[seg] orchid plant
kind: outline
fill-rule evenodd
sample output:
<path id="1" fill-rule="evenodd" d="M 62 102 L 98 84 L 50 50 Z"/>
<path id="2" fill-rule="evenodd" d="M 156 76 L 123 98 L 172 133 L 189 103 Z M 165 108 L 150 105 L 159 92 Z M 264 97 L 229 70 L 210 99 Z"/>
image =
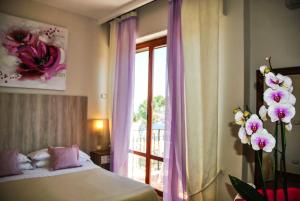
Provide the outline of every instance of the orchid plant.
<path id="1" fill-rule="evenodd" d="M 285 159 L 286 141 L 285 130 L 292 131 L 292 125 L 291 121 L 295 115 L 296 111 L 294 106 L 296 102 L 296 97 L 292 94 L 293 90 L 292 81 L 290 77 L 279 74 L 275 74 L 272 70 L 271 61 L 271 57 L 266 57 L 267 65 L 260 66 L 260 71 L 264 77 L 267 88 L 264 92 L 263 99 L 265 104 L 260 107 L 259 111 L 259 115 L 253 114 L 247 110 L 244 111 L 240 108 L 235 109 L 234 112 L 235 123 L 241 126 L 238 133 L 241 143 L 250 145 L 257 155 L 260 169 L 260 175 L 263 185 L 264 198 L 260 198 L 260 194 L 256 194 L 254 199 L 250 194 L 253 193 L 252 187 L 234 177 L 230 176 L 230 178 L 234 186 L 239 193 L 248 200 L 268 200 L 267 196 L 262 171 L 262 162 L 261 157 L 258 151 L 273 152 L 274 156 L 274 181 L 274 200 L 276 201 L 277 196 L 278 178 L 278 153 L 281 153 L 281 163 L 280 169 L 283 174 L 283 184 L 285 199 L 285 201 L 288 201 L 288 196 L 286 176 L 286 163 Z M 275 123 L 275 131 L 274 136 L 267 131 L 263 126 L 263 122 L 268 120 L 269 118 L 272 123 Z M 281 142 L 281 152 L 278 149 L 279 140 L 278 142 L 279 128 L 280 126 Z"/>

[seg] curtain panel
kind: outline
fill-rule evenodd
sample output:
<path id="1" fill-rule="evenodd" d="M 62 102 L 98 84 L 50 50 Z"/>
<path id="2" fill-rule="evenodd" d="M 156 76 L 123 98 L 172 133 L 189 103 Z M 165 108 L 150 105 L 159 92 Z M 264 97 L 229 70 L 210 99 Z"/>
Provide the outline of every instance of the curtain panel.
<path id="1" fill-rule="evenodd" d="M 109 128 L 109 132 L 111 135 L 112 131 L 112 119 L 113 103 L 114 83 L 115 72 L 116 60 L 117 43 L 118 31 L 118 19 L 115 19 L 109 23 L 110 27 L 109 34 L 109 48 L 108 75 L 108 91 L 107 104 L 108 110 Z"/>
<path id="2" fill-rule="evenodd" d="M 218 100 L 219 90 L 218 86 L 219 74 L 218 49 L 219 45 L 219 0 L 184 0 L 182 6 L 182 35 L 185 72 L 186 106 L 187 138 L 187 182 L 189 196 L 190 200 L 203 201 L 215 201 L 217 193 L 217 185 L 215 179 L 218 173 L 217 167 L 218 155 Z"/>
<path id="3" fill-rule="evenodd" d="M 187 200 L 186 185 L 186 144 L 185 111 L 185 107 L 184 76 L 184 65 L 182 47 L 181 22 L 181 10 L 182 0 L 173 0 L 169 2 L 169 17 L 167 41 L 167 87 L 166 124 L 165 141 L 164 164 L 164 193 L 163 195 L 164 201 L 182 201 Z"/>
<path id="4" fill-rule="evenodd" d="M 112 171 L 123 176 L 127 176 L 128 170 L 128 161 L 129 143 L 132 115 L 133 96 L 134 78 L 134 64 L 135 60 L 136 38 L 136 29 L 137 17 L 132 13 L 121 17 L 118 21 L 116 48 L 116 59 L 114 73 L 113 98 L 112 121 L 111 164 Z"/>

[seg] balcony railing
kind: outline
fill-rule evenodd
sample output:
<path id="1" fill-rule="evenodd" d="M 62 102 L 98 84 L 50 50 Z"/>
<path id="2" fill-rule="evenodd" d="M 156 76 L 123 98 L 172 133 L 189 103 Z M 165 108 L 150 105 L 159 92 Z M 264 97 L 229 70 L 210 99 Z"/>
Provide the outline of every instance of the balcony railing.
<path id="1" fill-rule="evenodd" d="M 146 152 L 146 129 L 139 129 L 137 130 L 132 130 L 131 133 L 130 145 L 129 164 L 129 177 L 142 182 L 145 182 L 145 174 L 146 158 L 145 160 Z M 152 129 L 151 144 L 151 161 L 150 184 L 156 189 L 162 191 L 163 187 L 163 165 L 164 143 L 164 139 L 165 129 Z"/>
<path id="2" fill-rule="evenodd" d="M 163 129 L 152 129 L 151 154 L 159 157 L 163 157 L 164 151 L 164 138 L 165 130 Z M 131 132 L 130 149 L 136 151 L 143 152 L 141 153 L 146 153 L 146 130 L 144 129 L 141 129 L 137 130 L 132 130 Z"/>

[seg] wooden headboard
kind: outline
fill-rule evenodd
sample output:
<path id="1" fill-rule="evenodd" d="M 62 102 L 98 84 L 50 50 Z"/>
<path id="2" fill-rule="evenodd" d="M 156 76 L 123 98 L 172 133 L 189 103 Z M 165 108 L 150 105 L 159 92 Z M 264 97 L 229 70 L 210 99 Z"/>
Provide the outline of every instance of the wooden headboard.
<path id="1" fill-rule="evenodd" d="M 0 149 L 18 148 L 20 152 L 25 153 L 25 154 L 38 149 L 45 148 L 49 145 L 56 146 L 64 146 L 74 144 L 78 144 L 82 150 L 89 152 L 88 151 L 95 149 L 96 145 L 94 137 L 87 133 L 87 97 L 79 96 L 48 95 L 0 93 Z"/>

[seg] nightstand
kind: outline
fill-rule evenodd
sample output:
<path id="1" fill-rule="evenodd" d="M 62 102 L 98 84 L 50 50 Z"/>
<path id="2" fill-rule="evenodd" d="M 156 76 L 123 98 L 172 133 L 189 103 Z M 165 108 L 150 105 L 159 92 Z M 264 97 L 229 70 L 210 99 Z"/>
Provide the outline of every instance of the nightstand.
<path id="1" fill-rule="evenodd" d="M 110 170 L 110 150 L 95 150 L 97 151 L 93 151 L 90 153 L 91 159 L 95 164 L 107 170 Z"/>

